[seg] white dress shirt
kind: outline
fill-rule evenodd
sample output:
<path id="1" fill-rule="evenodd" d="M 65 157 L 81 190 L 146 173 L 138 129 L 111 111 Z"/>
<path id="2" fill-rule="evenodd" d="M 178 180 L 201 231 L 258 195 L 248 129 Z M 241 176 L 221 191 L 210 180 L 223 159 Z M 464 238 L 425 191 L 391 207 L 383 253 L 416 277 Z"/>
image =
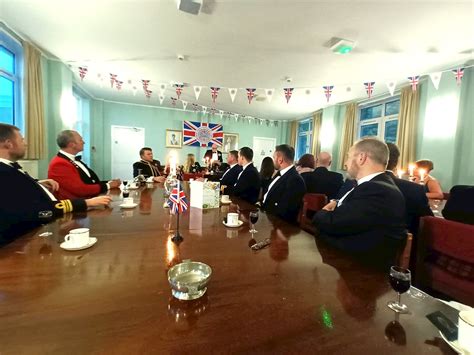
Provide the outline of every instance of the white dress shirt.
<path id="1" fill-rule="evenodd" d="M 363 183 L 371 180 L 375 177 L 385 172 L 378 172 L 376 173 L 370 174 L 358 180 L 357 181 L 357 186 L 361 185 Z M 347 196 L 355 189 L 353 188 L 350 190 L 338 201 L 337 206 L 339 207 Z"/>
<path id="2" fill-rule="evenodd" d="M 264 196 L 263 201 L 264 203 L 265 201 L 267 196 L 273 186 L 281 177 L 282 176 L 291 169 L 294 165 L 291 165 L 285 168 L 280 170 L 280 176 L 277 176 L 270 184 L 267 190 L 267 191 Z"/>

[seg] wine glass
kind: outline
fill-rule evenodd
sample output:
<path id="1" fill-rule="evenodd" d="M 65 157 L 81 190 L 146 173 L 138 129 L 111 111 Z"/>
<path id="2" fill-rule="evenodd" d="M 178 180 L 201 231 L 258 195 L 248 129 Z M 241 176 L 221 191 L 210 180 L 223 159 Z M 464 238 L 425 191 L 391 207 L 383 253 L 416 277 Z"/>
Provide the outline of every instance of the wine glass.
<path id="1" fill-rule="evenodd" d="M 125 190 L 127 188 L 128 180 L 123 180 L 123 182 L 122 180 L 123 184 Z"/>
<path id="2" fill-rule="evenodd" d="M 398 294 L 398 300 L 389 302 L 387 306 L 397 313 L 408 313 L 408 307 L 400 302 L 401 294 L 406 292 L 410 289 L 411 283 L 411 273 L 409 269 L 404 268 L 396 266 L 392 266 L 390 269 L 389 280 L 392 287 Z"/>
<path id="3" fill-rule="evenodd" d="M 255 228 L 255 224 L 258 220 L 259 215 L 258 212 L 259 211 L 253 211 L 249 214 L 251 225 L 252 223 L 252 229 L 251 227 L 250 233 L 252 233 L 253 234 L 258 232 Z"/>

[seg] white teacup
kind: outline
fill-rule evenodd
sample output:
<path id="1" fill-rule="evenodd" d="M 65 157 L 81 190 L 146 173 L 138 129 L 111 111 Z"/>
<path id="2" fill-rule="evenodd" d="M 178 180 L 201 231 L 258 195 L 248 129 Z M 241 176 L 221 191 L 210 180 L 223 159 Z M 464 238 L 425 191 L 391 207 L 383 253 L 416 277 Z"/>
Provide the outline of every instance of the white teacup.
<path id="1" fill-rule="evenodd" d="M 458 340 L 459 346 L 470 353 L 474 353 L 474 310 L 466 310 L 459 312 L 458 327 Z"/>
<path id="2" fill-rule="evenodd" d="M 224 202 L 230 202 L 230 198 L 229 195 L 222 195 L 221 200 Z"/>
<path id="3" fill-rule="evenodd" d="M 134 182 L 128 184 L 129 186 L 129 188 L 136 189 L 134 188 L 138 188 L 138 184 Z"/>
<path id="4" fill-rule="evenodd" d="M 73 229 L 68 232 L 70 233 L 65 236 L 65 241 L 74 245 L 81 246 L 85 245 L 89 243 L 89 238 L 90 232 L 89 228 L 79 228 L 77 229 Z"/>
<path id="5" fill-rule="evenodd" d="M 227 223 L 229 226 L 233 226 L 238 225 L 239 218 L 239 214 L 237 213 L 228 213 L 227 216 Z"/>
<path id="6" fill-rule="evenodd" d="M 133 205 L 134 201 L 133 197 L 126 197 L 128 198 L 123 198 L 123 204 L 126 205 Z"/>

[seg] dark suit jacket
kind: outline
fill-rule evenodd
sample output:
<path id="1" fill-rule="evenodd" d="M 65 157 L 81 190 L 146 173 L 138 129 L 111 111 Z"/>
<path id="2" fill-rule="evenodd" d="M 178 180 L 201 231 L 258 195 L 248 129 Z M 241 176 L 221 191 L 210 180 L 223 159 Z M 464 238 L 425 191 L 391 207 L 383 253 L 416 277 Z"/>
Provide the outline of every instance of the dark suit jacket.
<path id="1" fill-rule="evenodd" d="M 237 181 L 238 176 L 242 170 L 242 166 L 238 164 L 226 171 L 220 181 L 221 186 L 225 185 L 230 188 L 234 186 Z M 226 188 L 223 193 L 227 195 L 228 188 Z"/>
<path id="2" fill-rule="evenodd" d="M 345 199 L 342 204 L 333 211 L 320 210 L 314 215 L 313 222 L 320 232 L 319 237 L 335 247 L 347 252 L 366 256 L 382 263 L 394 262 L 395 255 L 404 244 L 406 239 L 405 216 L 405 201 L 402 194 L 393 181 L 387 174 L 383 173 L 356 187 Z"/>
<path id="3" fill-rule="evenodd" d="M 257 202 L 258 200 L 260 189 L 260 176 L 257 170 L 252 163 L 243 170 L 242 173 L 233 187 L 228 189 L 228 193 L 235 196 L 239 197 L 253 204 Z"/>
<path id="4" fill-rule="evenodd" d="M 474 224 L 474 186 L 462 185 L 458 185 L 453 187 L 450 191 L 450 195 L 442 212 L 443 216 L 447 219 L 457 221 L 463 223 L 470 224 Z"/>
<path id="5" fill-rule="evenodd" d="M 204 159 L 209 158 L 209 161 L 211 161 L 212 157 L 212 149 L 208 150 L 207 150 L 204 156 Z M 222 153 L 221 151 L 217 150 L 218 157 L 218 161 L 222 163 L 223 162 Z"/>
<path id="6" fill-rule="evenodd" d="M 391 172 L 387 170 L 386 174 L 390 176 L 405 198 L 406 216 L 406 221 L 408 229 L 410 232 L 416 235 L 418 229 L 420 217 L 427 216 L 433 216 L 433 212 L 432 212 L 423 186 L 410 181 L 401 179 L 397 177 Z"/>
<path id="7" fill-rule="evenodd" d="M 83 198 L 88 198 L 96 196 L 107 191 L 107 181 L 101 181 L 93 170 L 88 167 L 85 163 L 81 162 L 87 169 L 91 176 L 89 177 L 78 164 L 59 152 L 50 162 L 48 170 L 48 177 L 58 182 L 60 187 L 58 192 L 58 196 L 60 199 Z"/>
<path id="8" fill-rule="evenodd" d="M 155 166 L 158 170 L 158 175 L 154 175 L 148 163 L 143 161 L 138 161 L 133 164 L 133 177 L 139 176 L 138 171 L 140 168 L 142 171 L 142 176 L 143 174 L 146 178 L 152 176 L 157 176 L 161 175 L 161 166 L 159 161 L 158 160 L 154 160 L 151 164 Z"/>
<path id="9" fill-rule="evenodd" d="M 301 175 L 306 183 L 307 193 L 314 193 L 325 194 L 329 199 L 333 199 L 337 197 L 337 194 L 343 184 L 343 178 L 342 174 L 335 172 L 330 171 L 324 167 L 318 167 L 312 172 L 302 173 Z"/>
<path id="10" fill-rule="evenodd" d="M 293 166 L 290 170 L 289 170 L 275 182 L 268 192 L 263 207 L 267 213 L 275 215 L 291 223 L 296 223 L 299 211 L 303 203 L 303 197 L 306 192 L 306 187 L 303 179 Z"/>
<path id="11" fill-rule="evenodd" d="M 72 200 L 52 201 L 47 194 L 34 179 L 18 170 L 13 168 L 6 164 L 0 162 L 0 186 L 4 187 L 0 201 L 0 241 L 4 242 L 40 225 L 51 221 L 55 216 L 59 216 L 66 212 L 79 211 L 86 211 L 87 207 L 84 200 Z"/>
<path id="12" fill-rule="evenodd" d="M 339 199 L 341 198 L 355 186 L 357 185 L 357 181 L 349 178 L 346 178 L 346 179 L 338 192 L 336 198 Z"/>

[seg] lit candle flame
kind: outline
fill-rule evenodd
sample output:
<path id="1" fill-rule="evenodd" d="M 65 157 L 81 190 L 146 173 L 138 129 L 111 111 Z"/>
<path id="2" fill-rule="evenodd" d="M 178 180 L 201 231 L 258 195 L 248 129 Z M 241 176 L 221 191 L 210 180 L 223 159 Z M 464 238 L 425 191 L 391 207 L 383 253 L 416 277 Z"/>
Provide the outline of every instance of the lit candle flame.
<path id="1" fill-rule="evenodd" d="M 414 172 L 416 165 L 412 163 L 410 164 L 409 165 L 409 175 L 412 177 L 414 174 Z"/>
<path id="2" fill-rule="evenodd" d="M 426 170 L 424 169 L 419 169 L 420 181 L 423 182 L 425 178 L 426 172 Z"/>
<path id="3" fill-rule="evenodd" d="M 404 171 L 400 169 L 398 169 L 397 172 L 398 178 L 402 179 L 403 174 L 404 176 Z"/>

